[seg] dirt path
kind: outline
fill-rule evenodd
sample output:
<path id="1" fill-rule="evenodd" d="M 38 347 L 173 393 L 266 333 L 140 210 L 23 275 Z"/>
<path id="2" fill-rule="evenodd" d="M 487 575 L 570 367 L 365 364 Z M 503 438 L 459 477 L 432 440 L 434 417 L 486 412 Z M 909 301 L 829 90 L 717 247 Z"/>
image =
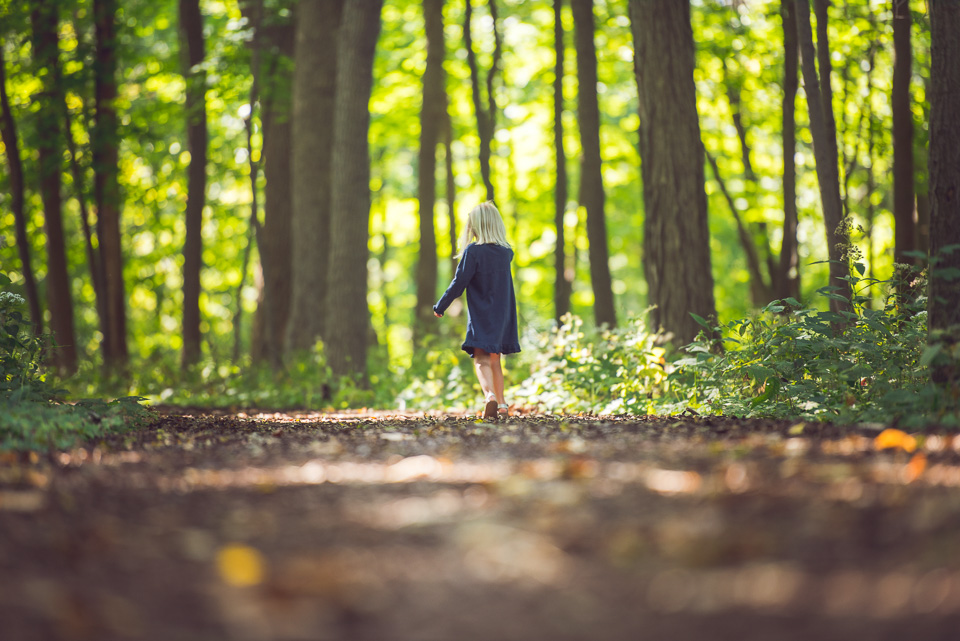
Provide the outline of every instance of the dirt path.
<path id="1" fill-rule="evenodd" d="M 495 426 L 468 419 L 377 414 L 313 415 L 171 415 L 150 430 L 116 437 L 96 447 L 40 457 L 4 455 L 0 463 L 0 639 L 312 640 L 763 639 L 957 639 L 960 620 L 960 438 L 939 434 L 922 439 L 915 451 L 876 450 L 875 431 L 720 419 L 611 419 L 526 417 Z"/>

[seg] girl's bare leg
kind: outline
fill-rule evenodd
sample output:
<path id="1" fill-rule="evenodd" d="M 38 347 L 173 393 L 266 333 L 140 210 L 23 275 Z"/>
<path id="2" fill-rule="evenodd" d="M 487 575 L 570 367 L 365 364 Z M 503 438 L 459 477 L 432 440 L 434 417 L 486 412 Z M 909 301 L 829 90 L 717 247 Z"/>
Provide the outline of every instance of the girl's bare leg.
<path id="1" fill-rule="evenodd" d="M 499 369 L 499 355 L 493 355 L 481 349 L 475 349 L 474 354 L 474 365 L 479 382 L 484 395 L 485 400 L 496 398 L 494 374 L 491 361 L 493 356 L 498 356 L 497 369 Z"/>
<path id="2" fill-rule="evenodd" d="M 502 405 L 505 404 L 504 391 L 504 377 L 501 365 L 501 355 L 498 353 L 490 353 L 489 355 L 492 374 L 492 390 L 498 403 Z"/>

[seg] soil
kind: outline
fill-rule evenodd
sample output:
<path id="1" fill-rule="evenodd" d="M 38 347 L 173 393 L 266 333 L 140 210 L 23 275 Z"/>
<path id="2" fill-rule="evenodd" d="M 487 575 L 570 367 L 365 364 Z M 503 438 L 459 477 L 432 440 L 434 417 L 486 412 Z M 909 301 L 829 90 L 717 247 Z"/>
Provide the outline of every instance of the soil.
<path id="1" fill-rule="evenodd" d="M 828 425 L 693 416 L 672 418 L 520 416 L 495 424 L 466 417 L 368 412 L 334 414 L 191 411 L 165 407 L 154 426 L 68 451 L 0 456 L 0 639 L 15 641 L 142 639 L 151 640 L 411 640 L 734 639 L 741 640 L 958 639 L 960 631 L 960 437 L 934 431 L 913 437 L 871 426 L 843 429 Z"/>

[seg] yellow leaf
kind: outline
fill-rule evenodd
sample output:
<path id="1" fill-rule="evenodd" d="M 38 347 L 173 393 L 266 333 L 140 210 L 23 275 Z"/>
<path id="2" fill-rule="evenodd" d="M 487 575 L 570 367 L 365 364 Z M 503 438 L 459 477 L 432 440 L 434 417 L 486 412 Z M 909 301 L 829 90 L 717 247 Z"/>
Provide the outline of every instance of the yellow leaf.
<path id="1" fill-rule="evenodd" d="M 917 446 L 916 438 L 900 430 L 889 428 L 882 431 L 874 440 L 874 445 L 877 450 L 893 448 L 898 448 L 908 452 L 913 452 Z"/>
<path id="2" fill-rule="evenodd" d="M 805 427 L 805 423 L 800 422 L 791 426 L 788 431 L 789 435 L 794 436 L 798 436 L 803 434 Z"/>
<path id="3" fill-rule="evenodd" d="M 903 482 L 905 483 L 909 483 L 919 478 L 925 469 L 927 462 L 926 456 L 923 453 L 919 452 L 914 454 L 910 461 L 905 467 L 902 474 Z"/>
<path id="4" fill-rule="evenodd" d="M 256 585 L 262 581 L 264 572 L 264 560 L 260 552 L 251 547 L 240 544 L 228 544 L 218 550 L 216 560 L 217 568 L 222 579 L 230 585 L 240 587 Z"/>

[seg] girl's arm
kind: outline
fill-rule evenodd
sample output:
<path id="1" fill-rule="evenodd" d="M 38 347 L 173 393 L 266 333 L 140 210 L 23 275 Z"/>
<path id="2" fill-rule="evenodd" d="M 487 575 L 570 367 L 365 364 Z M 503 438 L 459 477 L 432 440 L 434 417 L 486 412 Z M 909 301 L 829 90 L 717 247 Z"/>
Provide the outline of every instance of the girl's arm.
<path id="1" fill-rule="evenodd" d="M 438 317 L 442 316 L 449 305 L 457 298 L 461 295 L 472 278 L 476 270 L 476 263 L 468 246 L 465 250 L 458 265 L 454 278 L 444 294 L 433 308 L 434 312 Z"/>

